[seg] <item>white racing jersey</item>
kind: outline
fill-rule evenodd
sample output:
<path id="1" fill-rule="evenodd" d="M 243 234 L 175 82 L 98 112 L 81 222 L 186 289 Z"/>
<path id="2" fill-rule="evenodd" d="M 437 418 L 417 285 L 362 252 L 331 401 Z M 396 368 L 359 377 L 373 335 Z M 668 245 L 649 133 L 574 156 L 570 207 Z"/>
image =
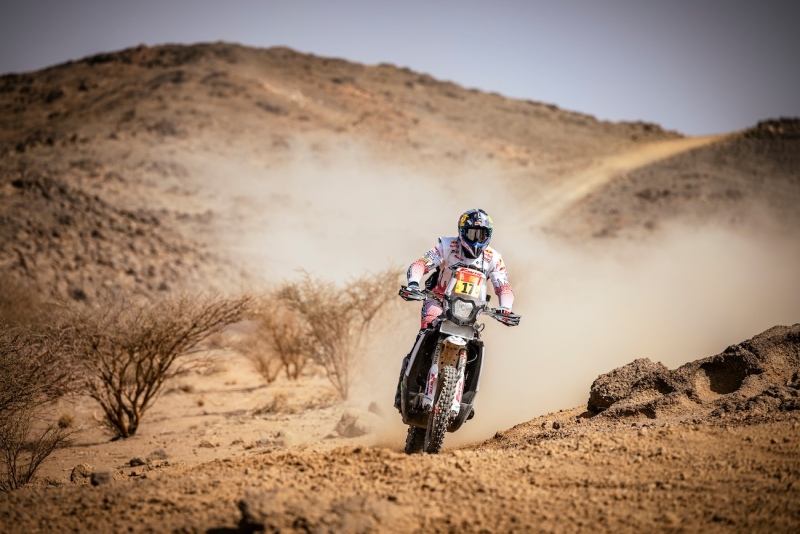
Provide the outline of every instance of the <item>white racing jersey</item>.
<path id="1" fill-rule="evenodd" d="M 440 266 L 440 272 L 438 282 L 433 291 L 439 294 L 443 294 L 452 276 L 452 270 L 447 267 L 459 263 L 484 273 L 490 280 L 499 301 L 499 307 L 508 310 L 512 308 L 514 297 L 508 278 L 508 274 L 500 253 L 488 246 L 484 249 L 483 253 L 473 259 L 463 256 L 458 237 L 440 237 L 437 246 L 429 250 L 419 259 L 410 265 L 407 274 L 408 282 L 420 283 L 423 276 Z"/>

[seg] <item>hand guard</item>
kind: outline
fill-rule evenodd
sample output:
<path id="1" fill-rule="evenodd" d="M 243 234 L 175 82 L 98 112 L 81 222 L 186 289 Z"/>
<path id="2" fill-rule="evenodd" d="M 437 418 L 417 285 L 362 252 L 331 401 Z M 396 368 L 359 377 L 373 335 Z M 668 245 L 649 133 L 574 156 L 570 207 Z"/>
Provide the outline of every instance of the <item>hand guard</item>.
<path id="1" fill-rule="evenodd" d="M 496 308 L 491 315 L 494 319 L 506 326 L 518 326 L 521 318 L 520 314 L 513 314 L 510 310 L 503 308 Z"/>
<path id="2" fill-rule="evenodd" d="M 416 301 L 425 300 L 425 294 L 421 292 L 417 283 L 413 282 L 406 286 L 401 286 L 399 293 L 400 297 L 407 301 Z"/>

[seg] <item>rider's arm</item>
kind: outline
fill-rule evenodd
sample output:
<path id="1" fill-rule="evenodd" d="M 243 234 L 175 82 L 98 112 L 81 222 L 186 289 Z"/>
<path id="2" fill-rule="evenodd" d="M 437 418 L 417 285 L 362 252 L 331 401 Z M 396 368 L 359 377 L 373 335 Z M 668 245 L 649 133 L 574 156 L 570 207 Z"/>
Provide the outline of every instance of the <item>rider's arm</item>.
<path id="1" fill-rule="evenodd" d="M 438 245 L 427 251 L 422 257 L 411 264 L 408 269 L 407 274 L 407 279 L 409 284 L 414 283 L 419 284 L 423 276 L 437 267 L 443 262 L 442 243 L 440 238 Z"/>
<path id="2" fill-rule="evenodd" d="M 493 260 L 494 264 L 489 274 L 495 292 L 499 301 L 499 309 L 510 311 L 512 308 L 514 300 L 514 295 L 508 279 L 508 273 L 506 269 L 501 256 L 497 253 Z"/>

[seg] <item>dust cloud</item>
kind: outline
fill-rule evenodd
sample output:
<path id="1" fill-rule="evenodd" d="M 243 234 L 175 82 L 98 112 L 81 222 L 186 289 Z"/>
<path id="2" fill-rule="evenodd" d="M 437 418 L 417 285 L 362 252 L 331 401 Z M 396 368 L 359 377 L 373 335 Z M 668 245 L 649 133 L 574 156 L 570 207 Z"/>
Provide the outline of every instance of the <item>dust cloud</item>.
<path id="1" fill-rule="evenodd" d="M 488 351 L 474 425 L 466 425 L 447 444 L 452 445 L 488 438 L 498 431 L 544 414 L 585 404 L 592 381 L 599 375 L 644 356 L 674 369 L 685 363 L 722 352 L 727 346 L 745 340 L 777 324 L 794 324 L 800 320 L 800 287 L 797 283 L 797 266 L 800 259 L 800 243 L 788 238 L 746 237 L 721 228 L 674 228 L 647 242 L 608 242 L 581 247 L 532 236 L 520 247 L 506 251 L 516 295 L 515 310 L 524 315 L 520 327 L 505 332 L 500 324 L 490 324 L 484 337 Z"/>
<path id="2" fill-rule="evenodd" d="M 446 439 L 446 447 L 473 442 L 540 415 L 585 404 L 592 381 L 599 375 L 644 356 L 672 368 L 717 353 L 772 326 L 797 323 L 800 316 L 800 284 L 796 284 L 800 244 L 790 238 L 768 237 L 713 227 L 663 229 L 643 240 L 595 240 L 589 243 L 569 243 L 531 229 L 530 206 L 520 205 L 514 188 L 504 186 L 498 168 L 464 169 L 456 174 L 422 175 L 410 165 L 393 167 L 374 159 L 353 143 L 333 146 L 318 145 L 293 146 L 281 165 L 274 158 L 233 160 L 208 154 L 187 163 L 203 178 L 200 186 L 217 211 L 216 232 L 223 251 L 269 283 L 295 277 L 301 269 L 336 282 L 388 268 L 404 269 L 443 235 L 454 235 L 459 214 L 472 207 L 486 208 L 496 223 L 492 245 L 504 255 L 515 292 L 515 311 L 523 315 L 521 326 L 509 329 L 488 319 L 484 338 L 488 352 L 474 419 Z M 412 344 L 419 324 L 419 305 L 397 301 L 366 354 L 352 403 L 364 408 L 373 401 L 384 411 L 387 423 L 380 439 L 388 445 L 402 447 L 405 429 L 391 405 L 401 360 Z"/>
<path id="3" fill-rule="evenodd" d="M 800 286 L 796 282 L 797 265 L 800 260 L 800 244 L 789 238 L 746 237 L 721 228 L 674 228 L 658 238 L 643 242 L 610 241 L 581 247 L 540 236 L 517 237 L 504 250 L 515 291 L 515 310 L 524 316 L 518 328 L 508 328 L 488 319 L 484 337 L 488 352 L 474 419 L 446 439 L 445 446 L 457 446 L 487 439 L 496 432 L 545 414 L 586 404 L 591 383 L 598 376 L 643 356 L 673 369 L 685 363 L 721 352 L 729 345 L 743 341 L 777 324 L 796 324 L 800 315 Z M 385 443 L 401 444 L 405 428 L 398 422 L 386 429 Z M 396 359 L 408 349 L 401 344 Z M 416 319 L 417 308 L 407 313 Z M 393 382 L 383 386 L 393 391 Z"/>

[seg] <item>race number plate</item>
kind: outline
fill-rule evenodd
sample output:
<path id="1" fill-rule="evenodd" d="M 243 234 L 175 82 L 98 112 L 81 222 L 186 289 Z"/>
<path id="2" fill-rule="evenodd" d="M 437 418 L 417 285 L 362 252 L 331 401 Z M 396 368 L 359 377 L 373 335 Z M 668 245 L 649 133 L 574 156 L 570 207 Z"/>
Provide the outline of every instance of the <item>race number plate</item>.
<path id="1" fill-rule="evenodd" d="M 471 297 L 480 298 L 482 285 L 484 281 L 484 275 L 475 271 L 463 270 L 459 269 L 455 274 L 457 281 L 453 290 L 457 294 L 467 295 Z"/>

